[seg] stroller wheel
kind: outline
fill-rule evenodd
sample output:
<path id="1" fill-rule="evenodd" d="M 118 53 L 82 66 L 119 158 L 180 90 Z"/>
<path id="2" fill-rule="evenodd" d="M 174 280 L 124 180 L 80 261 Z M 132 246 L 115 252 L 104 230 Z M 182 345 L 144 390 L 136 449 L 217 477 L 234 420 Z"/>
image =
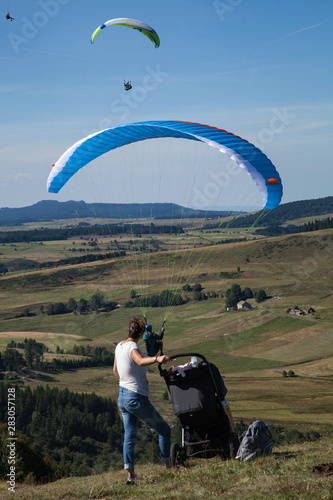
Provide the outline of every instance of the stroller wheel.
<path id="1" fill-rule="evenodd" d="M 171 463 L 172 467 L 178 467 L 183 464 L 185 457 L 185 450 L 180 447 L 177 443 L 172 443 L 170 449 L 170 455 Z"/>

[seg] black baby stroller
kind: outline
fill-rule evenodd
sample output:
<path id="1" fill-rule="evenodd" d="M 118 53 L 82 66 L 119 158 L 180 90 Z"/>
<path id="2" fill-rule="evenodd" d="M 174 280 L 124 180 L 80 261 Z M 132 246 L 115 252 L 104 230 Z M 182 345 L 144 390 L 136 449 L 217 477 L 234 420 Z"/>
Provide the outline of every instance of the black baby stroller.
<path id="1" fill-rule="evenodd" d="M 170 453 L 172 466 L 183 465 L 187 457 L 208 458 L 219 455 L 223 459 L 234 458 L 237 451 L 237 444 L 229 420 L 222 403 L 227 391 L 222 378 L 216 366 L 208 362 L 205 357 L 197 353 L 184 353 L 170 356 L 170 359 L 185 357 L 194 357 L 202 359 L 195 368 L 190 363 L 183 365 L 186 369 L 181 372 L 171 368 L 169 371 L 162 369 L 161 364 L 158 365 L 160 373 L 164 378 L 170 393 L 175 415 L 179 418 L 182 429 L 182 444 L 172 443 Z"/>

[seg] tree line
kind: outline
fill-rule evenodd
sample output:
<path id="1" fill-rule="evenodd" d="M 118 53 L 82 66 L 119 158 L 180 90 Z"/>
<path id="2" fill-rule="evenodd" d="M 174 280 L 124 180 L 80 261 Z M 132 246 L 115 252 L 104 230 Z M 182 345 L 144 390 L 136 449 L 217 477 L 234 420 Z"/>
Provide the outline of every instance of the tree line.
<path id="1" fill-rule="evenodd" d="M 281 204 L 273 210 L 266 211 L 265 215 L 257 226 L 280 225 L 289 220 L 293 220 L 302 217 L 311 217 L 333 213 L 333 196 L 310 200 L 305 200 Z M 239 218 L 237 218 L 234 224 L 243 224 L 245 228 L 255 223 L 258 217 L 258 214 L 253 214 Z"/>
<path id="2" fill-rule="evenodd" d="M 333 228 L 333 218 L 328 218 L 311 221 L 301 226 L 299 226 L 299 232 L 308 232 L 315 231 L 323 229 L 328 229 Z"/>
<path id="3" fill-rule="evenodd" d="M 114 301 L 105 300 L 103 293 L 97 292 L 88 299 L 82 298 L 77 302 L 74 298 L 70 298 L 66 304 L 62 302 L 54 303 L 49 303 L 44 309 L 44 305 L 42 312 L 44 312 L 48 315 L 53 315 L 70 313 L 74 312 L 76 314 L 83 314 L 91 312 L 108 312 L 112 311 L 118 307 L 118 303 Z"/>
<path id="4" fill-rule="evenodd" d="M 126 255 L 126 251 L 114 251 L 105 253 L 96 254 L 88 254 L 83 256 L 75 257 L 68 258 L 57 261 L 51 261 L 42 263 L 37 265 L 36 269 L 48 268 L 59 267 L 66 265 L 72 265 L 91 262 L 108 259 L 123 257 Z"/>
<path id="5" fill-rule="evenodd" d="M 205 291 L 200 283 L 193 285 L 187 284 L 183 285 L 180 293 L 167 289 L 159 294 L 155 294 L 144 296 L 139 295 L 137 291 L 133 289 L 130 292 L 130 299 L 124 303 L 123 307 L 128 308 L 142 307 L 141 308 L 151 307 L 155 308 L 160 307 L 164 308 L 172 306 L 175 307 L 179 305 L 186 304 L 191 300 L 200 301 L 206 300 L 212 298 L 224 297 L 223 291 Z M 52 303 L 40 306 L 40 312 L 49 316 L 73 313 L 77 315 L 91 314 L 93 312 L 112 312 L 120 306 L 116 301 L 104 300 L 104 296 L 101 292 L 97 292 L 88 299 L 82 298 L 78 301 L 71 297 L 66 303 L 62 302 Z M 247 286 L 243 291 L 237 283 L 225 292 L 225 308 L 235 307 L 240 300 L 245 300 L 253 298 L 259 303 L 267 299 L 266 292 L 261 289 L 254 292 Z M 28 317 L 36 315 L 36 312 L 31 312 L 29 307 L 25 307 L 20 313 L 16 314 L 15 318 Z M 231 273 L 226 273 L 220 272 L 221 276 L 226 276 L 230 277 L 239 275 L 239 272 Z"/>
<path id="6" fill-rule="evenodd" d="M 210 298 L 224 298 L 223 292 L 209 291 L 205 292 L 201 284 L 197 282 L 194 286 L 187 283 L 182 287 L 182 292 L 185 293 L 185 297 L 180 293 L 174 293 L 169 290 L 166 290 L 159 295 L 155 294 L 148 297 L 140 297 L 134 289 L 131 290 L 131 298 L 135 300 L 125 303 L 125 307 L 134 307 L 138 306 L 143 307 L 160 307 L 175 306 L 188 303 L 191 299 L 188 294 L 192 293 L 193 300 L 198 301 L 207 300 Z M 268 298 L 265 290 L 261 289 L 254 292 L 248 287 L 246 287 L 242 290 L 238 284 L 233 284 L 225 293 L 225 308 L 236 308 L 238 301 L 254 298 L 257 303 L 262 302 Z M 233 275 L 238 273 L 229 273 Z"/>
<path id="7" fill-rule="evenodd" d="M 186 302 L 180 293 L 175 293 L 169 290 L 165 290 L 160 294 L 153 294 L 149 296 L 140 296 L 133 288 L 130 293 L 131 301 L 127 301 L 124 306 L 125 308 L 138 307 L 144 308 L 147 307 L 162 307 L 177 306 L 181 304 Z"/>
<path id="8" fill-rule="evenodd" d="M 78 236 L 98 236 L 127 235 L 131 235 L 135 236 L 157 234 L 180 234 L 185 232 L 181 224 L 157 225 L 151 223 L 146 225 L 140 224 L 118 224 L 104 225 L 82 226 L 78 226 L 66 228 L 48 229 L 47 228 L 17 231 L 4 231 L 0 232 L 0 243 L 10 243 L 48 241 L 64 240 Z"/>
<path id="9" fill-rule="evenodd" d="M 315 221 L 310 221 L 306 223 L 301 226 L 291 225 L 284 226 L 277 224 L 270 224 L 263 228 L 257 229 L 255 232 L 256 235 L 271 236 L 277 236 L 285 234 L 292 234 L 296 233 L 305 232 L 317 231 L 323 229 L 329 229 L 333 227 L 333 218 L 328 217 L 324 219 L 315 219 Z"/>

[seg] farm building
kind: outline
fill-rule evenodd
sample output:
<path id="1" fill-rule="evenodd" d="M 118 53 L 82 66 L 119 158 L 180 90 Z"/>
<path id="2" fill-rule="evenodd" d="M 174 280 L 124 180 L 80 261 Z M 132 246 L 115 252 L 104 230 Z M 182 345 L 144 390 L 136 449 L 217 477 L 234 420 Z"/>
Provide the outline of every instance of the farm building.
<path id="1" fill-rule="evenodd" d="M 251 304 L 246 301 L 242 300 L 237 303 L 237 309 L 240 310 L 252 309 L 252 308 Z"/>

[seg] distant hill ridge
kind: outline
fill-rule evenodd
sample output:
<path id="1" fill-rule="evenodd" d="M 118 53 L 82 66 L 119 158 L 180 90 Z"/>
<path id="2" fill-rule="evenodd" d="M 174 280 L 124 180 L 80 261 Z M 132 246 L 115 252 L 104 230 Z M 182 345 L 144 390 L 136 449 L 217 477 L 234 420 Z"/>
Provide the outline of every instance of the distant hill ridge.
<path id="1" fill-rule="evenodd" d="M 212 217 L 224 216 L 231 213 L 229 212 L 196 210 L 171 203 L 118 204 L 98 203 L 89 204 L 82 201 L 73 201 L 61 202 L 53 200 L 44 200 L 30 206 L 19 208 L 0 208 L 0 226 L 17 225 L 29 222 L 43 222 L 51 220 L 93 218 L 117 218 L 121 219 L 130 218 L 171 218 L 203 216 Z M 287 221 L 301 217 L 307 217 L 323 215 L 333 212 L 333 196 L 323 198 L 299 201 L 282 204 L 268 213 L 264 219 L 264 224 L 281 224 Z M 244 214 L 241 218 L 244 225 L 250 224 L 253 216 Z"/>
<path id="2" fill-rule="evenodd" d="M 293 219 L 323 215 L 333 213 L 333 196 L 329 197 L 299 201 L 281 204 L 273 210 L 269 211 L 265 217 L 263 223 L 272 225 L 277 224 L 281 224 Z"/>
<path id="3" fill-rule="evenodd" d="M 15 225 L 30 222 L 44 222 L 52 220 L 67 219 L 98 218 L 106 219 L 147 218 L 173 218 L 203 216 L 216 216 L 221 215 L 225 216 L 228 212 L 209 212 L 202 210 L 196 210 L 171 203 L 135 203 L 131 204 L 87 203 L 83 201 L 73 201 L 61 202 L 54 200 L 43 200 L 31 206 L 19 208 L 0 208 L 0 226 Z"/>

